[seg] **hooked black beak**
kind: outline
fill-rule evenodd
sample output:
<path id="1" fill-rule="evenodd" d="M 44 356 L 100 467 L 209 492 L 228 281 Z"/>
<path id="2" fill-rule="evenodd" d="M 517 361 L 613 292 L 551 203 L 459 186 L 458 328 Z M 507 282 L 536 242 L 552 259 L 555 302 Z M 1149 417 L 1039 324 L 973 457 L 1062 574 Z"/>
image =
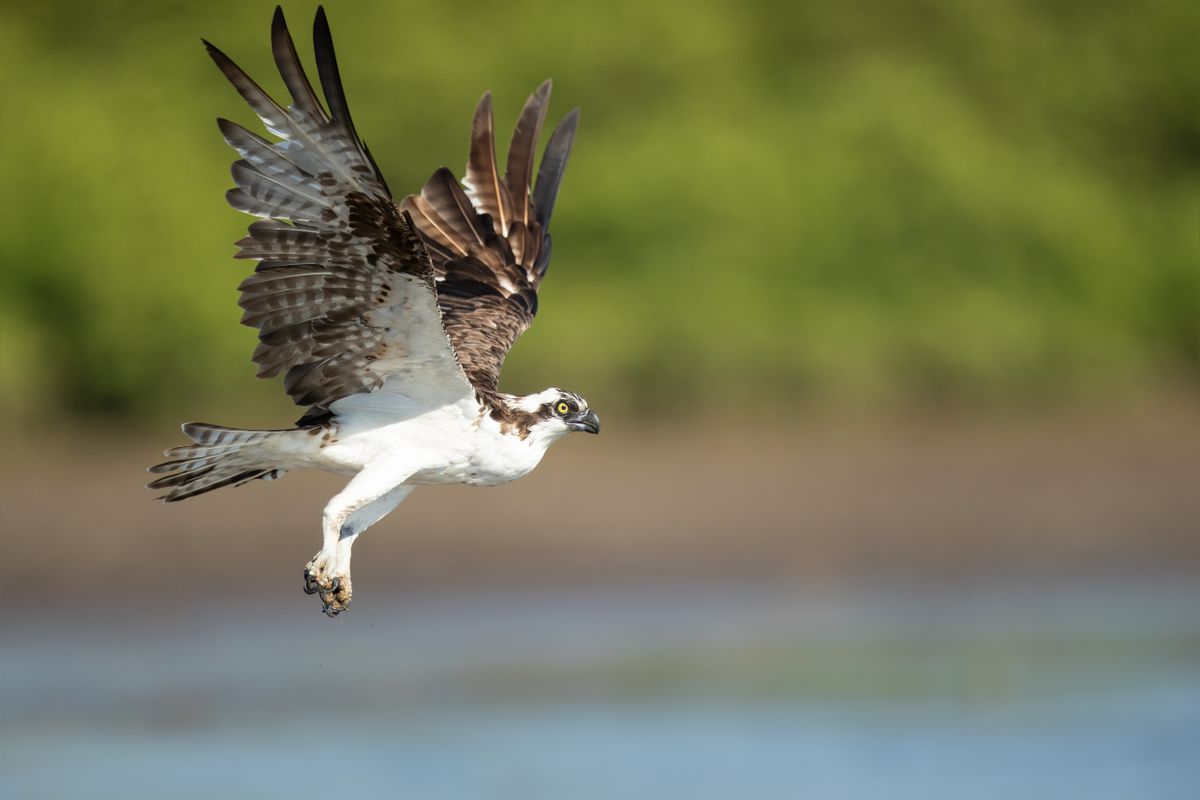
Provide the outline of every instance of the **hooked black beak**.
<path id="1" fill-rule="evenodd" d="M 600 421 L 598 415 L 593 411 L 590 410 L 585 413 L 575 418 L 568 424 L 572 431 L 584 431 L 593 434 L 598 434 L 600 430 Z"/>

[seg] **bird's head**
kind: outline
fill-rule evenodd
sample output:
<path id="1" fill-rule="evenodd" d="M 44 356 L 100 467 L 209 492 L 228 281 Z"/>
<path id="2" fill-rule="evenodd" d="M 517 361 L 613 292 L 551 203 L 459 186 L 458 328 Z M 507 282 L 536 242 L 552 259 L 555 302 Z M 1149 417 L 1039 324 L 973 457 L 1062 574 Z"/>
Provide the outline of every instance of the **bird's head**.
<path id="1" fill-rule="evenodd" d="M 550 388 L 541 392 L 519 398 L 517 405 L 523 411 L 531 415 L 534 420 L 529 431 L 540 438 L 555 440 L 571 432 L 578 431 L 594 434 L 599 433 L 600 423 L 598 415 L 588 407 L 587 401 L 577 394 L 555 388 Z"/>

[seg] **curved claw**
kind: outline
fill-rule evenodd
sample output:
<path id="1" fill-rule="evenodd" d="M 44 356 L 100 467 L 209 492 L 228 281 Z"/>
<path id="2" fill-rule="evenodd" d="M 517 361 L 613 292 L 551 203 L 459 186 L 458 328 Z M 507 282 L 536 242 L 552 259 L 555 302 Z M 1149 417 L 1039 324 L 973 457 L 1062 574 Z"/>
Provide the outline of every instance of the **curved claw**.
<path id="1" fill-rule="evenodd" d="M 304 568 L 304 590 L 306 594 L 314 594 L 319 595 L 322 613 L 333 618 L 350 607 L 349 579 L 345 583 L 345 589 L 343 589 L 343 582 L 340 576 L 322 574 L 313 561 Z"/>

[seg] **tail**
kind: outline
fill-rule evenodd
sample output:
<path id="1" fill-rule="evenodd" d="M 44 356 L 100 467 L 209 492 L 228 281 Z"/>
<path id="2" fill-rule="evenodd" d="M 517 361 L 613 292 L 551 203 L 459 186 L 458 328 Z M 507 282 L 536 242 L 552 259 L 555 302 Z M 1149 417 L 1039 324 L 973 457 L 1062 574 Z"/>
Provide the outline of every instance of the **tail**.
<path id="1" fill-rule="evenodd" d="M 256 479 L 274 480 L 287 470 L 277 465 L 277 455 L 267 445 L 272 439 L 291 433 L 287 430 L 266 431 L 240 430 L 202 423 L 185 423 L 181 429 L 195 444 L 176 447 L 164 452 L 172 459 L 148 468 L 150 473 L 168 473 L 148 484 L 148 488 L 171 490 L 159 498 L 167 502 L 178 501 L 226 486 L 238 486 Z"/>

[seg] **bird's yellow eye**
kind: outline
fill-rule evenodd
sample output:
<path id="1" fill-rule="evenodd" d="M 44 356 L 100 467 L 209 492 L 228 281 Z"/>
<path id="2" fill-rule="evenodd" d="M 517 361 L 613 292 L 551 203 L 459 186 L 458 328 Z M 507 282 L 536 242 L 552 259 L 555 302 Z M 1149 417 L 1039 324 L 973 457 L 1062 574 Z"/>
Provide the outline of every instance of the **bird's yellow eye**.
<path id="1" fill-rule="evenodd" d="M 570 411 L 570 407 L 568 403 L 564 401 L 560 401 L 556 406 L 556 410 L 558 414 L 562 415 L 566 415 Z"/>

